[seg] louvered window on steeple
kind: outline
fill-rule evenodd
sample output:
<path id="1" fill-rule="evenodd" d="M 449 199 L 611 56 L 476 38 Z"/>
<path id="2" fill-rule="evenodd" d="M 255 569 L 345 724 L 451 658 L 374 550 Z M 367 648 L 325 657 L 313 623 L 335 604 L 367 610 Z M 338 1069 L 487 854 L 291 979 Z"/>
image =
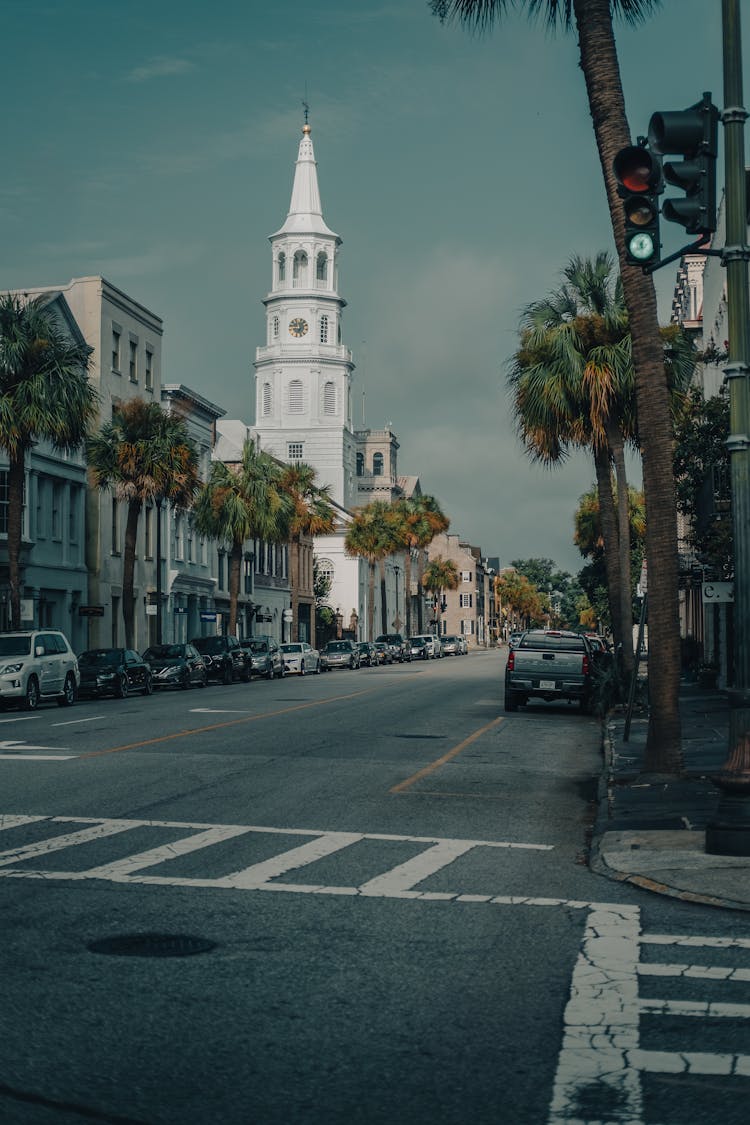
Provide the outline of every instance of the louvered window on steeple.
<path id="1" fill-rule="evenodd" d="M 361 477 L 364 473 L 364 456 L 361 452 L 357 452 L 356 457 L 356 475 Z"/>
<path id="2" fill-rule="evenodd" d="M 262 410 L 263 415 L 267 416 L 272 413 L 272 389 L 271 384 L 267 382 L 263 385 Z"/>
<path id="3" fill-rule="evenodd" d="M 279 283 L 285 281 L 286 263 L 286 256 L 284 252 L 280 252 L 278 256 L 277 274 Z"/>
<path id="4" fill-rule="evenodd" d="M 301 380 L 292 380 L 288 386 L 288 409 L 289 413 L 300 414 L 303 412 L 303 384 Z"/>
<path id="5" fill-rule="evenodd" d="M 323 315 L 320 319 L 320 343 L 327 343 L 329 334 L 329 319 L 327 315 Z"/>
<path id="6" fill-rule="evenodd" d="M 307 254 L 303 251 L 299 250 L 294 254 L 293 267 L 293 286 L 304 287 L 307 281 L 307 271 L 308 261 Z"/>
<path id="7" fill-rule="evenodd" d="M 332 415 L 336 413 L 336 391 L 335 384 L 329 381 L 324 385 L 323 406 L 324 414 Z"/>
<path id="8" fill-rule="evenodd" d="M 317 282 L 325 282 L 327 279 L 327 268 L 328 260 L 325 252 L 321 251 L 317 256 L 316 275 Z"/>

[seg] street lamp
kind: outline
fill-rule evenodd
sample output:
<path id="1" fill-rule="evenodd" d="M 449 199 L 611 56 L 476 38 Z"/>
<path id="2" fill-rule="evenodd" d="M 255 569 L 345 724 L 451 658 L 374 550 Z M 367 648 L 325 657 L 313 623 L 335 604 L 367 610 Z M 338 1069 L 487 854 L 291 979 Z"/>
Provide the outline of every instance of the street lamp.
<path id="1" fill-rule="evenodd" d="M 393 624 L 397 632 L 400 631 L 401 621 L 399 613 L 399 577 L 401 569 L 398 565 L 393 565 L 393 570 L 395 575 L 396 591 L 396 612 Z"/>

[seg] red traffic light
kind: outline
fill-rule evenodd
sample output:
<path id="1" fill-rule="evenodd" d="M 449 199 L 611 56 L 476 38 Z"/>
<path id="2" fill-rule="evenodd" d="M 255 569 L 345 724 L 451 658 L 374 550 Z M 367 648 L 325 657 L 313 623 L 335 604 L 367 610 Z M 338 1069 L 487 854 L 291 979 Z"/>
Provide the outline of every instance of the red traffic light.
<path id="1" fill-rule="evenodd" d="M 661 179 L 661 164 L 646 148 L 638 146 L 628 146 L 618 152 L 613 162 L 613 171 L 618 182 L 627 192 L 642 193 L 658 191 Z"/>

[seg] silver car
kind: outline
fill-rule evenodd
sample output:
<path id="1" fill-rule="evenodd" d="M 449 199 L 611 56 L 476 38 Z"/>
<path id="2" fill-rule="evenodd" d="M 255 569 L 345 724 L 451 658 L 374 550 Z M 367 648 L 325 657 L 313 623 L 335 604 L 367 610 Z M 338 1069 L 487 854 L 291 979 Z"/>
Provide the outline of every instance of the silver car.
<path id="1" fill-rule="evenodd" d="M 328 669 L 341 668 L 355 669 L 361 666 L 361 657 L 359 649 L 355 643 L 349 640 L 332 640 L 327 643 L 323 650 L 323 658 Z"/>
<path id="2" fill-rule="evenodd" d="M 443 655 L 449 655 L 456 656 L 461 654 L 461 644 L 458 636 L 454 635 L 445 635 L 440 637 L 440 642 Z"/>
<path id="3" fill-rule="evenodd" d="M 309 673 L 319 674 L 321 670 L 321 662 L 320 653 L 306 642 L 290 642 L 279 645 L 283 660 L 286 674 L 299 674 L 303 676 Z"/>

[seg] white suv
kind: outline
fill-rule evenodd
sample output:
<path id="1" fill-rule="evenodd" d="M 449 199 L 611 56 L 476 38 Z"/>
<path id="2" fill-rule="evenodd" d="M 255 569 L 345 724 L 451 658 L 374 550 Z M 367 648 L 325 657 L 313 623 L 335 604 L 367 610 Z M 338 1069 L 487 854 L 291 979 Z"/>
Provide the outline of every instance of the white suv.
<path id="1" fill-rule="evenodd" d="M 14 703 L 29 711 L 35 711 L 41 699 L 56 699 L 59 706 L 71 706 L 76 700 L 80 677 L 77 659 L 63 633 L 53 629 L 39 629 L 0 633 L 0 708 L 7 703 Z"/>

